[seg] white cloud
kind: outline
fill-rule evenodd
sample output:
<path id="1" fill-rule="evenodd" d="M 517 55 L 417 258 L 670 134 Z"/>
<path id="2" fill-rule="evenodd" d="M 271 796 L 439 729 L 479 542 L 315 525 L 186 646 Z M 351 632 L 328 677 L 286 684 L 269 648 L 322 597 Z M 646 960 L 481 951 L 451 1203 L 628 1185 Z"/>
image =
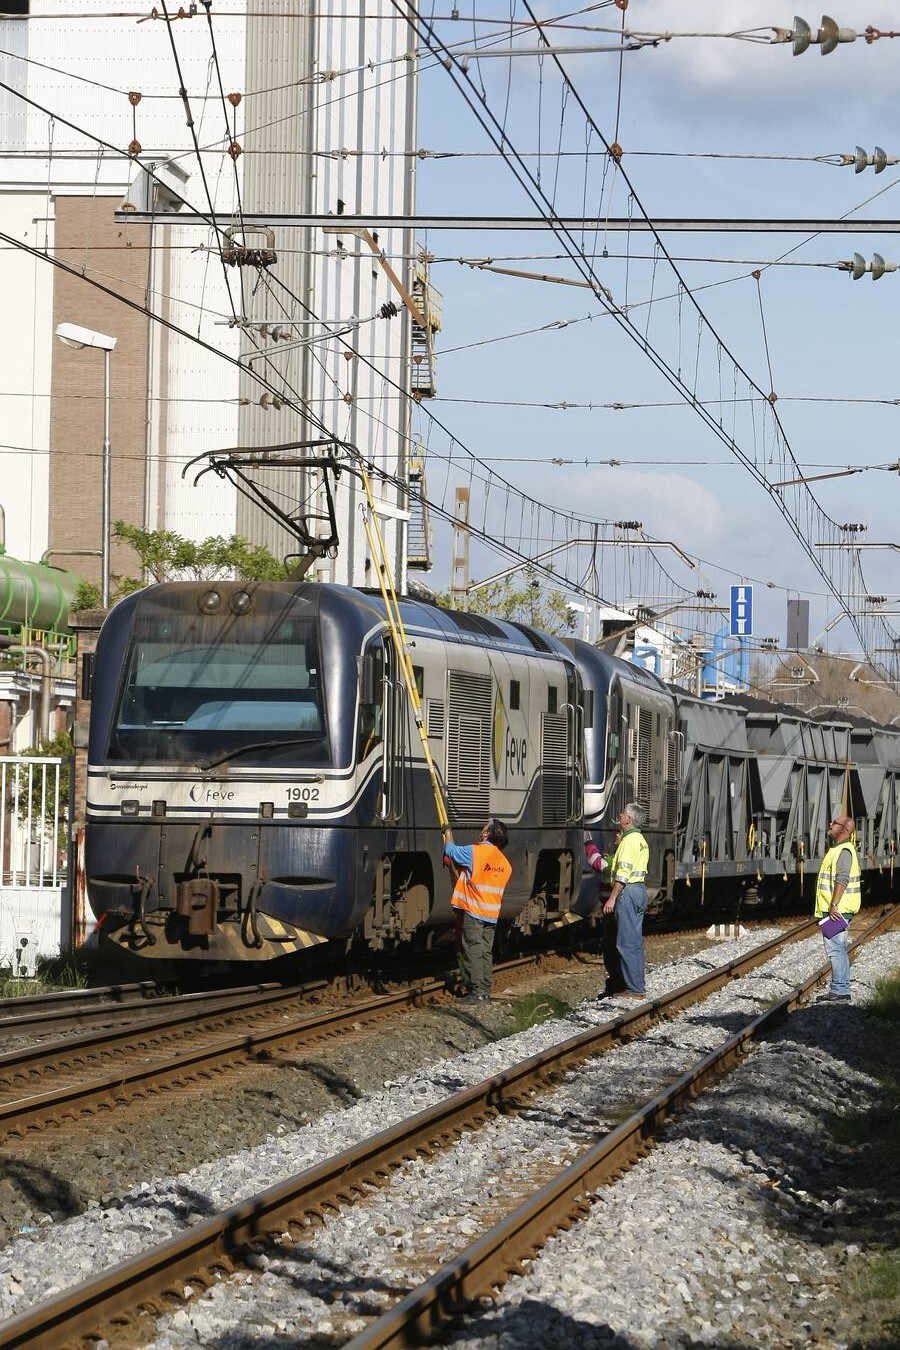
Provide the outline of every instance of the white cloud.
<path id="1" fill-rule="evenodd" d="M 568 469 L 563 496 L 570 507 L 575 500 L 590 514 L 609 519 L 640 517 L 646 533 L 655 537 L 671 540 L 691 554 L 720 549 L 728 535 L 729 520 L 721 502 L 713 493 L 697 481 L 686 476 L 669 472 L 634 471 L 623 467 L 597 470 L 575 485 Z"/>
<path id="2" fill-rule="evenodd" d="M 855 106 L 893 108 L 897 62 L 889 39 L 868 45 L 862 36 L 823 58 L 820 49 L 813 45 L 801 56 L 793 57 L 790 44 L 770 46 L 712 37 L 674 38 L 663 46 L 626 56 L 626 96 L 637 87 L 673 120 L 693 120 L 702 104 L 706 116 L 725 123 L 752 117 L 754 125 L 804 118 L 813 120 L 840 101 L 850 116 Z M 726 0 L 713 6 L 700 0 L 642 0 L 629 6 L 625 23 L 634 30 L 711 33 L 793 27 L 794 6 L 773 4 L 771 0 Z M 865 0 L 842 0 L 836 21 L 861 33 L 874 17 Z M 820 10 L 803 14 L 815 34 L 820 22 Z"/>

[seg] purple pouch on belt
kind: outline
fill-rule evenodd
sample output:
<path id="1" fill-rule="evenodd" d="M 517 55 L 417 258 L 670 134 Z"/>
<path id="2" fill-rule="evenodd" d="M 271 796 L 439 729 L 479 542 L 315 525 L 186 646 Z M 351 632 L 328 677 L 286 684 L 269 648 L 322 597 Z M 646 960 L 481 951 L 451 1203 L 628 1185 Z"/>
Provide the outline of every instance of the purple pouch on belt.
<path id="1" fill-rule="evenodd" d="M 831 938 L 848 929 L 849 925 L 848 921 L 842 916 L 835 918 L 827 916 L 819 922 L 820 930 L 825 938 Z"/>

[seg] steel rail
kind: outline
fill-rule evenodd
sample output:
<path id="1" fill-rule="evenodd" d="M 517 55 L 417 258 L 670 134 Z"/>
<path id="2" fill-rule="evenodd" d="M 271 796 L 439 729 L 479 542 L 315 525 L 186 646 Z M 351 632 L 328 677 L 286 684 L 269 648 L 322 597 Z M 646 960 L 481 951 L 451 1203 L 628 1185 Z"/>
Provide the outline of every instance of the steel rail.
<path id="1" fill-rule="evenodd" d="M 351 1340 L 343 1350 L 392 1350 L 421 1345 L 440 1325 L 460 1315 L 466 1305 L 499 1289 L 512 1274 L 519 1273 L 553 1233 L 587 1213 L 591 1207 L 589 1194 L 618 1176 L 649 1151 L 657 1131 L 695 1096 L 740 1064 L 751 1044 L 807 998 L 815 986 L 831 971 L 827 963 L 747 1024 L 594 1145 L 550 1181 Z M 897 911 L 886 912 L 850 945 L 856 949 L 894 924 Z"/>
<path id="2" fill-rule="evenodd" d="M 218 991 L 200 991 L 150 1001 L 146 1007 L 154 1014 L 163 1006 L 172 1009 L 166 1016 L 154 1018 L 143 1014 L 144 1003 L 111 1005 L 86 1009 L 83 1016 L 100 1019 L 119 1009 L 142 1012 L 135 1024 L 113 1030 L 89 1031 L 80 1037 L 70 1036 L 63 1040 L 18 1048 L 0 1055 L 0 1090 L 4 1081 L 32 1077 L 70 1061 L 81 1063 L 124 1048 L 143 1050 L 151 1033 L 157 1037 L 156 1044 L 188 1030 L 213 1031 L 239 1016 L 264 1014 L 279 1006 L 327 988 L 329 982 L 323 979 L 292 986 L 273 982 Z M 23 1034 L 28 1028 L 39 1033 L 43 1026 L 57 1025 L 53 1012 L 36 1014 L 33 1018 L 0 1019 L 0 1032 L 7 1029 L 12 1035 Z M 497 975 L 539 962 L 544 957 L 558 954 L 553 946 L 494 965 Z M 415 989 L 443 990 L 447 986 L 443 977 L 439 980 L 415 982 Z M 373 1006 L 388 996 L 380 994 L 373 1002 Z"/>
<path id="3" fill-rule="evenodd" d="M 93 1059 L 126 1050 L 140 1052 L 157 1046 L 171 1037 L 200 1032 L 212 1033 L 239 1017 L 264 1015 L 283 1005 L 293 1003 L 317 985 L 296 987 L 286 990 L 281 986 L 269 992 L 236 999 L 224 1008 L 208 1008 L 178 1004 L 175 1012 L 166 1016 L 144 1018 L 138 1023 L 91 1032 L 57 1041 L 22 1047 L 0 1054 L 0 1086 L 74 1064 L 83 1064 Z"/>
<path id="4" fill-rule="evenodd" d="M 154 981 L 142 981 L 133 983 L 62 990 L 11 997 L 0 998 L 0 1014 L 14 1016 L 19 1009 L 26 1010 L 37 1008 L 45 1010 L 61 1005 L 88 1006 L 106 999 L 112 1006 L 133 994 L 139 994 L 148 999 L 164 992 L 163 986 Z"/>
<path id="5" fill-rule="evenodd" d="M 143 998 L 100 1001 L 82 1005 L 75 1001 L 48 1007 L 27 1008 L 32 999 L 16 1000 L 17 1005 L 25 1005 L 26 1011 L 7 1016 L 0 1016 L 0 1033 L 12 1036 L 34 1032 L 38 1033 L 105 1019 L 112 1021 L 149 1017 L 164 1010 L 204 1005 L 211 1009 L 227 1002 L 278 991 L 285 992 L 285 986 L 276 981 L 256 985 L 197 991 L 183 994 L 148 993 Z M 295 994 L 307 993 L 326 986 L 327 982 L 323 980 L 291 987 Z M 6 1011 L 6 1003 L 0 1000 L 0 1015 Z M 120 986 L 119 988 L 140 988 L 140 986 Z M 148 990 L 157 987 L 150 984 Z"/>
<path id="6" fill-rule="evenodd" d="M 513 1111 L 535 1091 L 553 1083 L 563 1071 L 634 1035 L 638 1025 L 670 1015 L 768 960 L 777 950 L 811 934 L 816 924 L 808 921 L 661 998 L 654 999 L 617 1018 L 583 1032 L 429 1108 L 303 1172 L 277 1184 L 133 1258 L 0 1324 L 0 1350 L 10 1350 L 40 1344 L 43 1350 L 56 1350 L 74 1338 L 93 1336 L 101 1325 L 142 1312 L 181 1305 L 186 1284 L 198 1290 L 211 1284 L 216 1271 L 230 1272 L 240 1251 L 285 1231 L 300 1234 L 309 1220 L 365 1196 L 367 1187 L 385 1182 L 391 1170 L 416 1155 L 448 1146 L 463 1132 L 503 1112 Z M 823 976 L 824 968 L 812 977 L 813 984 Z"/>

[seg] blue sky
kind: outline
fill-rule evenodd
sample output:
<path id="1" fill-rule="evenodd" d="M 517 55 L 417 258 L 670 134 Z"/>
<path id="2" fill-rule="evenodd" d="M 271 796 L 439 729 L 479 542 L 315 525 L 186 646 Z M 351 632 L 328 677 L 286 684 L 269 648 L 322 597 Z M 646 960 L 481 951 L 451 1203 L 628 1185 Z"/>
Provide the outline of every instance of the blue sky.
<path id="1" fill-rule="evenodd" d="M 820 593 L 826 589 L 766 494 L 688 406 L 612 411 L 595 407 L 613 401 L 647 404 L 676 398 L 645 356 L 607 317 L 590 291 L 502 277 L 450 263 L 433 266 L 433 280 L 445 295 L 445 321 L 438 348 L 466 348 L 438 357 L 439 397 L 428 407 L 480 457 L 505 456 L 495 467 L 525 492 L 576 514 L 642 519 L 645 531 L 719 565 L 700 581 L 724 595 L 730 581 L 756 577 L 810 598 L 812 636 L 837 612 Z M 880 174 L 807 162 L 711 158 L 738 155 L 810 157 L 873 149 L 900 150 L 889 111 L 898 75 L 899 41 L 845 44 L 824 59 L 816 47 L 795 59 L 790 48 L 697 37 L 624 54 L 618 104 L 619 56 L 602 54 L 562 58 L 573 83 L 608 141 L 617 129 L 625 168 L 649 217 L 900 217 L 897 167 Z M 665 242 L 677 259 L 731 259 L 735 262 L 678 261 L 682 275 L 727 347 L 762 389 L 778 393 L 777 411 L 795 456 L 810 475 L 834 466 L 896 461 L 897 406 L 824 400 L 900 398 L 895 359 L 900 274 L 852 282 L 847 274 L 817 266 L 766 266 L 788 253 L 795 264 L 833 263 L 855 253 L 900 259 L 897 236 L 852 233 L 827 235 L 669 234 Z M 585 199 L 617 217 L 629 214 L 628 190 L 609 173 L 601 196 L 603 157 L 566 157 L 556 178 L 555 148 L 585 149 L 585 121 L 570 96 L 561 122 L 560 84 L 546 59 L 526 58 L 470 62 L 473 81 L 484 78 L 487 106 L 502 113 L 508 97 L 507 133 L 521 151 L 546 150 L 541 165 L 544 185 L 556 185 L 557 211 L 581 215 Z M 667 265 L 653 258 L 652 235 L 597 237 L 596 271 L 620 304 L 655 300 L 632 315 L 671 364 L 697 371 L 697 397 L 722 406 L 726 424 L 735 414 L 731 369 L 705 334 L 697 358 L 697 321 L 675 284 Z M 504 162 L 493 159 L 423 160 L 418 185 L 419 212 L 533 213 Z M 691 0 L 631 0 L 625 19 L 631 29 L 724 31 L 793 21 L 793 15 L 755 0 L 711 6 Z M 898 496 L 897 476 L 872 472 L 811 485 L 820 505 L 834 520 L 866 522 L 866 542 L 895 540 Z M 422 71 L 418 144 L 436 150 L 488 149 L 490 144 L 441 68 Z M 435 255 L 475 257 L 563 252 L 550 231 L 524 234 L 433 233 L 421 239 Z M 871 551 L 863 557 L 869 592 L 898 595 L 897 554 Z M 778 588 L 758 595 L 756 633 L 784 634 L 785 593 Z M 569 260 L 549 258 L 500 264 L 570 278 L 578 275 Z M 870 6 L 846 0 L 834 18 L 859 29 L 877 20 Z M 596 319 L 479 347 L 483 339 L 590 314 Z M 565 411 L 450 400 L 593 403 Z M 615 26 L 623 16 L 610 5 L 571 21 Z M 615 40 L 597 33 L 553 30 L 556 44 Z M 472 24 L 440 24 L 443 38 L 471 44 Z M 473 574 L 483 576 L 504 564 L 473 552 Z M 854 645 L 846 625 L 830 636 L 833 649 Z M 751 422 L 738 420 L 738 439 L 746 449 L 752 442 Z M 564 467 L 514 461 L 554 457 L 577 461 Z M 611 459 L 665 462 L 605 466 L 583 462 Z M 765 453 L 765 430 L 759 426 L 758 453 Z"/>

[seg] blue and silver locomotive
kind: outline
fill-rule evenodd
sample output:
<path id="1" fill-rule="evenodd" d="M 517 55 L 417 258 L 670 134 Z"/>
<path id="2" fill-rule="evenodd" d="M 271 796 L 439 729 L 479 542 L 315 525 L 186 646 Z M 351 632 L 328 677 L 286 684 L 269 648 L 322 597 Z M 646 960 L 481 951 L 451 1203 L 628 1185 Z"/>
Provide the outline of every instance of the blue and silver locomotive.
<path id="1" fill-rule="evenodd" d="M 214 959 L 264 959 L 327 941 L 360 936 L 373 948 L 427 935 L 450 922 L 450 892 L 431 782 L 380 597 L 341 586 L 287 583 L 159 584 L 125 599 L 110 612 L 100 635 L 94 667 L 88 774 L 86 869 L 90 902 L 108 937 L 146 955 Z M 404 599 L 400 604 L 430 749 L 443 782 L 452 824 L 462 839 L 495 814 L 509 827 L 513 877 L 505 896 L 504 917 L 528 929 L 568 914 L 581 882 L 583 795 L 583 696 L 577 662 L 562 642 L 528 628 Z"/>

